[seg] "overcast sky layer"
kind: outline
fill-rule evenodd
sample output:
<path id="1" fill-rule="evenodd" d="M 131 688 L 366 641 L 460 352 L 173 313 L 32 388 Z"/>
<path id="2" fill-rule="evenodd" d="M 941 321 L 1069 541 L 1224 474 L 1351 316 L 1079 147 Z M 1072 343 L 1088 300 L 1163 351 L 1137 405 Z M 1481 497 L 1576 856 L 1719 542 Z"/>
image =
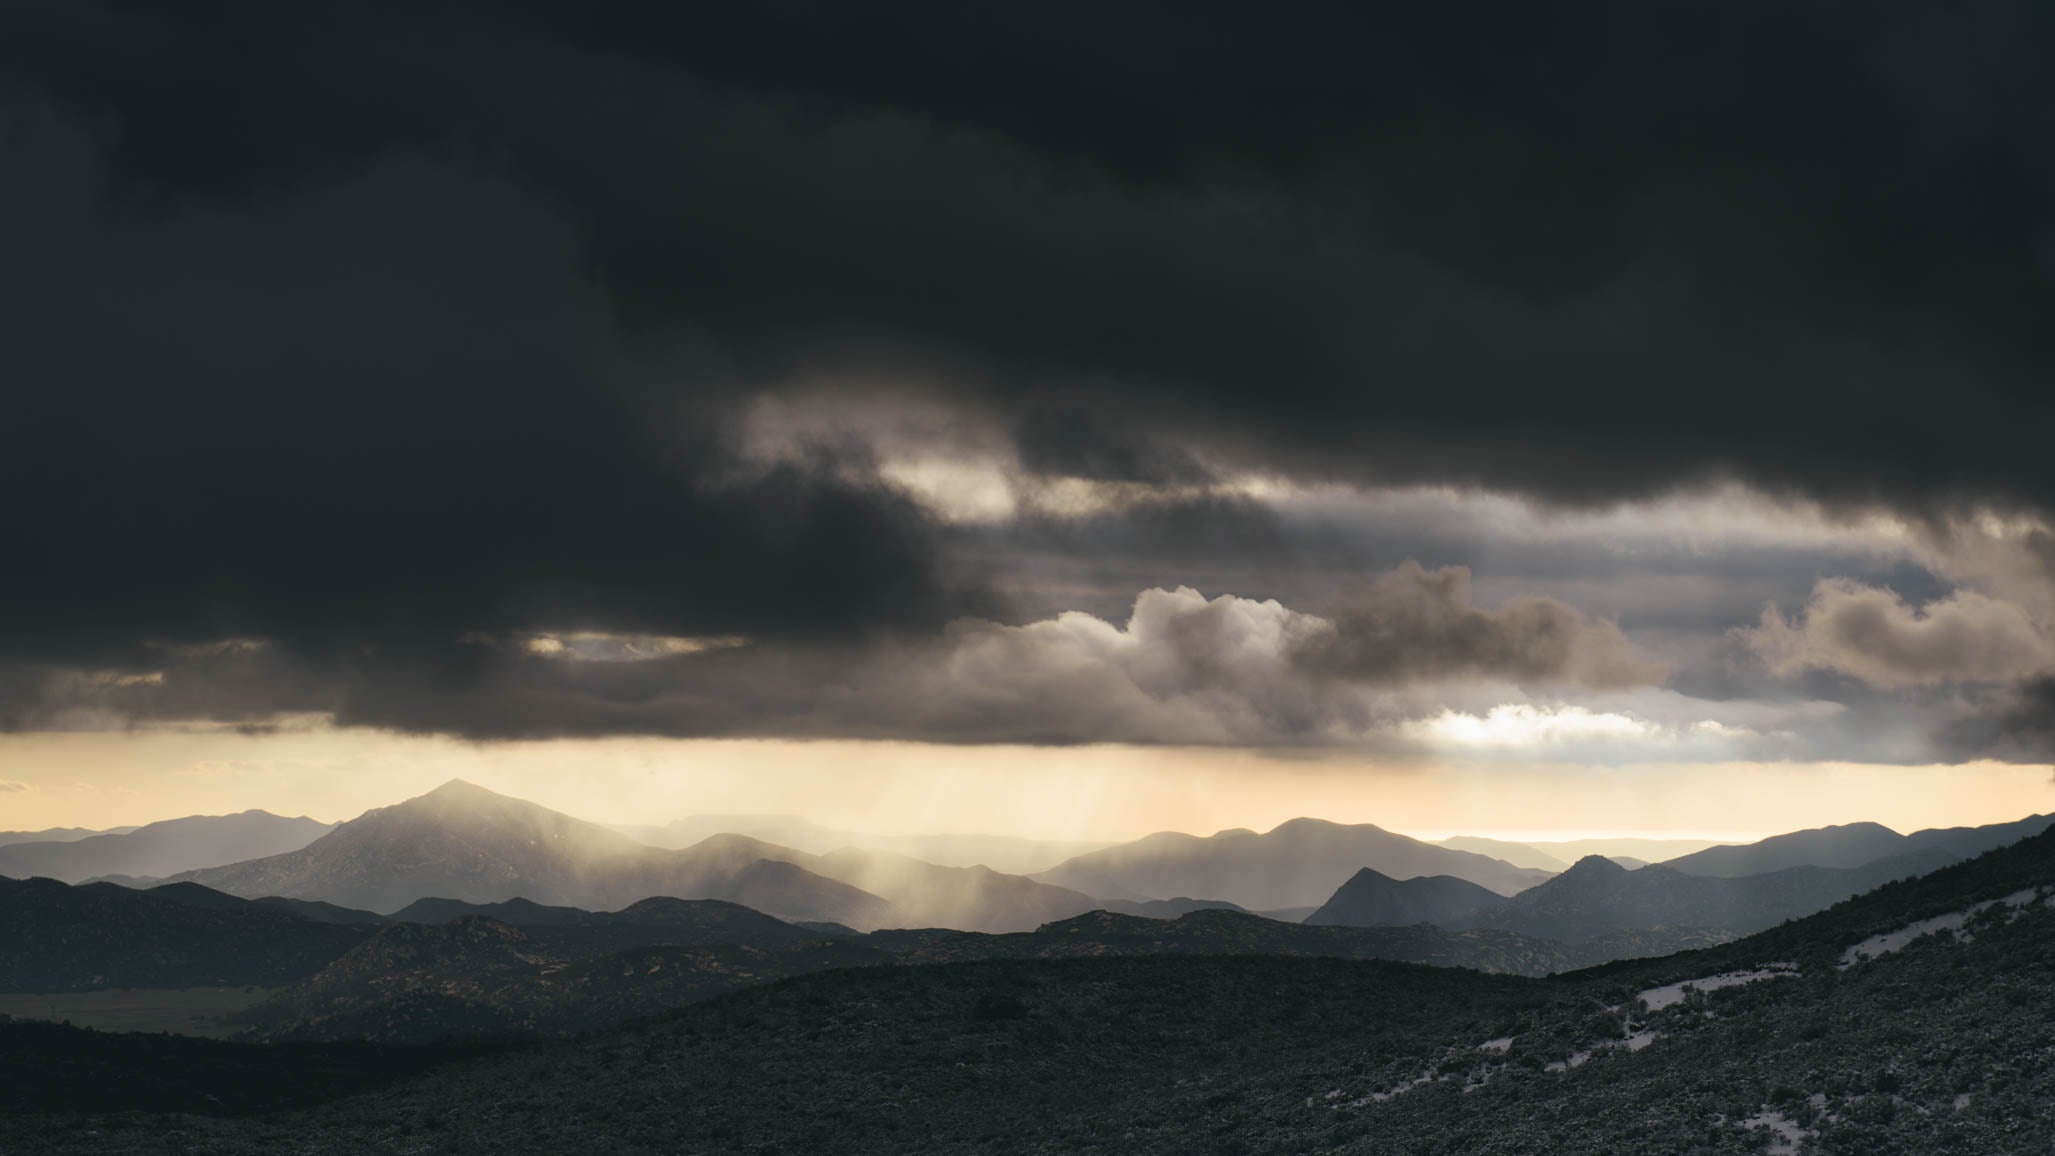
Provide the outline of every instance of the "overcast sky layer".
<path id="1" fill-rule="evenodd" d="M 1064 832 L 1223 826 L 1326 809 L 1443 830 L 1523 827 L 1481 814 L 1479 776 L 1576 804 L 1561 829 L 1709 829 L 1685 801 L 1746 781 L 1754 812 L 1836 822 L 1968 800 L 1978 822 L 2042 809 L 2055 749 L 2055 347 L 2055 85 L 2037 50 L 2055 31 L 2047 6 L 1565 4 L 1313 5 L 1286 15 L 1241 5 L 678 5 L 162 5 L 30 0 L 0 16 L 0 488 L 0 826 L 133 821 L 193 809 L 195 765 L 234 762 L 248 797 L 345 811 L 456 766 L 532 787 L 538 757 L 615 809 L 689 804 L 633 778 L 656 772 L 752 810 L 884 795 L 945 763 L 997 822 Z M 356 759 L 388 768 L 341 785 L 291 769 Z M 625 771 L 612 742 L 659 753 Z"/>

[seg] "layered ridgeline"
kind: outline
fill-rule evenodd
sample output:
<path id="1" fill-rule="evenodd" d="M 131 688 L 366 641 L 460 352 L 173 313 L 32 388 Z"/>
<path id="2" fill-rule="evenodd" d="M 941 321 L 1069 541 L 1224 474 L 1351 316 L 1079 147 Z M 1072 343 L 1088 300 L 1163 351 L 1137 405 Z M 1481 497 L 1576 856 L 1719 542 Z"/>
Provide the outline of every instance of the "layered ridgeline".
<path id="1" fill-rule="evenodd" d="M 1597 838 L 1561 841 L 1516 842 L 1473 836 L 1454 836 L 1437 841 L 1439 846 L 1476 852 L 1522 866 L 1560 872 L 1587 855 L 1604 855 L 1628 867 L 1657 862 L 1688 874 L 1727 877 L 1765 873 L 1798 866 L 1855 867 L 1882 859 L 1936 849 L 1958 858 L 1969 858 L 2038 834 L 2055 822 L 2055 815 L 2038 815 L 2011 822 L 1968 827 L 1922 829 L 1907 835 L 1870 821 L 1788 832 L 1745 844 L 1719 844 L 1701 840 L 1630 838 Z"/>
<path id="2" fill-rule="evenodd" d="M 45 877 L 73 883 L 103 877 L 153 878 L 297 850 L 326 834 L 332 826 L 306 817 L 281 817 L 258 809 L 220 816 L 195 816 L 158 822 L 125 831 L 89 834 L 77 838 L 31 839 L 0 846 L 0 875 L 16 878 Z"/>
<path id="3" fill-rule="evenodd" d="M 1369 926 L 1426 922 L 1450 929 L 1493 928 L 1569 944 L 1580 944 L 1628 931 L 1697 930 L 1721 939 L 1748 934 L 1822 909 L 1893 880 L 1920 875 L 1957 861 L 1950 853 L 1932 848 L 1848 868 L 1798 867 L 1733 878 L 1693 876 L 1660 864 L 1630 870 L 1603 856 L 1591 855 L 1544 883 L 1506 898 L 1448 877 L 1396 880 L 1366 869 L 1341 887 L 1307 922 L 1326 925 Z"/>
<path id="4" fill-rule="evenodd" d="M 649 847 L 611 830 L 456 780 L 423 796 L 352 819 L 300 850 L 178 876 L 233 895 L 314 899 L 387 913 L 429 896 L 491 903 L 514 898 L 591 909 L 616 909 L 650 896 L 724 899 L 784 918 L 828 920 L 866 928 L 887 921 L 889 905 L 880 897 L 778 858 L 741 853 L 731 846 L 667 850 Z"/>
<path id="5" fill-rule="evenodd" d="M 839 969 L 759 987 L 561 1046 L 484 1057 L 310 1110 L 228 1117 L 187 1114 L 134 1117 L 0 1110 L 0 1149 L 97 1151 L 124 1135 L 151 1149 L 342 1153 L 459 1139 L 473 1149 L 508 1153 L 564 1151 L 600 1142 L 614 1151 L 1004 1152 L 1501 1152 L 1506 1153 L 2037 1152 L 2055 1149 L 2055 1047 L 2042 1009 L 2055 1003 L 2055 834 L 2046 834 L 1719 947 L 1538 980 L 1376 961 L 1202 954 L 994 960 L 953 965 Z M 71 1047 L 116 1058 L 127 1047 L 165 1048 L 157 1037 L 78 1036 Z M 123 1083 L 83 1089 L 108 1113 L 154 1090 Z M 193 1111 L 211 1111 L 190 1082 L 178 1085 Z"/>
<path id="6" fill-rule="evenodd" d="M 1857 823 L 1791 832 L 1744 845 L 1720 846 L 1665 861 L 1662 865 L 1689 875 L 1729 877 L 1759 874 L 1795 867 L 1854 867 L 1889 858 L 1919 854 L 1943 861 L 1972 857 L 2041 833 L 2055 822 L 2055 815 L 2039 815 L 2012 822 L 1982 826 L 1919 830 L 1907 836 L 1878 823 Z"/>
<path id="7" fill-rule="evenodd" d="M 132 825 L 102 829 L 67 827 L 49 828 L 32 831 L 0 831 L 0 847 L 24 843 L 53 842 L 57 843 L 72 842 L 101 835 L 126 833 L 138 829 Z"/>
<path id="8" fill-rule="evenodd" d="M 418 1043 L 455 1039 L 501 1039 L 570 1034 L 654 1014 L 749 985 L 830 968 L 875 965 L 892 959 L 857 935 L 826 935 L 724 901 L 651 898 L 618 912 L 596 913 L 521 903 L 489 905 L 501 916 L 526 921 L 523 926 L 485 915 L 462 915 L 443 923 L 401 922 L 382 928 L 317 973 L 231 1018 L 254 1039 Z"/>
<path id="9" fill-rule="evenodd" d="M 1629 861 L 1641 864 L 1666 861 L 1718 845 L 1715 841 L 1699 839 L 1649 838 L 1628 836 L 1518 842 L 1475 836 L 1453 836 L 1436 841 L 1439 846 L 1470 851 L 1501 859 L 1519 866 L 1539 868 L 1553 872 L 1564 871 L 1577 860 L 1592 854 L 1603 855 L 1625 863 Z"/>
<path id="10" fill-rule="evenodd" d="M 684 848 L 716 835 L 740 835 L 815 855 L 850 848 L 890 853 L 944 866 L 983 866 L 1008 874 L 1028 874 L 1046 869 L 1072 857 L 1105 847 L 1105 842 L 1049 840 L 976 834 L 887 835 L 823 825 L 799 816 L 784 814 L 703 814 L 660 825 L 616 826 L 616 830 L 656 847 Z"/>
<path id="11" fill-rule="evenodd" d="M 822 877 L 836 880 L 889 900 L 891 926 L 938 927 L 979 931 L 1018 931 L 1092 910 L 1101 902 L 1089 894 L 981 866 L 955 867 L 937 865 L 889 852 L 848 847 L 817 856 L 738 835 L 714 835 L 684 852 L 707 862 L 741 863 L 752 860 L 771 860 L 790 864 Z"/>
<path id="12" fill-rule="evenodd" d="M 830 968 L 958 963 L 977 960 L 1102 958 L 1118 956 L 1278 956 L 1392 960 L 1537 977 L 1619 957 L 1708 942 L 1704 937 L 1638 936 L 1571 946 L 1500 930 L 1450 931 L 1428 926 L 1356 928 L 1292 924 L 1225 909 L 1201 909 L 1169 921 L 1097 911 L 1022 933 L 994 934 L 927 929 L 835 934 L 790 924 L 720 901 L 650 899 L 617 913 L 592 913 L 518 902 L 479 906 L 427 900 L 400 914 L 453 917 L 441 922 L 396 922 L 373 933 L 321 970 L 231 1019 L 234 1025 L 263 1040 L 401 1042 L 561 1035 L 600 1028 L 755 984 Z"/>
<path id="13" fill-rule="evenodd" d="M 512 899 L 591 910 L 616 909 L 651 896 L 728 900 L 786 919 L 834 922 L 862 930 L 882 926 L 942 926 L 970 930 L 1014 931 L 1082 913 L 1099 905 L 1090 895 L 981 866 L 944 867 L 884 851 L 849 848 L 818 855 L 736 834 L 713 835 L 681 850 L 651 847 L 607 828 L 459 781 L 398 805 L 369 811 L 297 851 L 174 876 L 236 895 L 301 897 L 390 913 L 427 897 L 488 904 Z"/>
<path id="14" fill-rule="evenodd" d="M 1255 911 L 1318 906 L 1326 902 L 1339 884 L 1366 867 L 1395 878 L 1448 875 L 1507 896 L 1546 880 L 1550 874 L 1470 852 L 1436 846 L 1368 824 L 1348 825 L 1301 817 L 1262 834 L 1239 828 L 1204 837 L 1167 831 L 1079 856 L 1036 876 L 1039 880 L 1093 895 L 1118 899 L 1157 899 L 1175 896 L 1193 896 L 1227 901 Z"/>

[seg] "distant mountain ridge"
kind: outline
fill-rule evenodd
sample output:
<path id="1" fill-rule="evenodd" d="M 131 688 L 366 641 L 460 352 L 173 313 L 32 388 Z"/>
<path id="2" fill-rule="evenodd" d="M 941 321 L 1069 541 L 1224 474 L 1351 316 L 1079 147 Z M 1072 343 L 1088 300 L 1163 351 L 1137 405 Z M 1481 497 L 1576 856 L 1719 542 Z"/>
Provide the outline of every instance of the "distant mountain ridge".
<path id="1" fill-rule="evenodd" d="M 21 878 L 40 876 L 74 883 L 105 876 L 156 878 L 301 849 L 331 830 L 332 825 L 304 817 L 284 817 L 254 809 L 231 815 L 188 817 L 157 822 L 123 832 L 94 834 L 61 841 L 26 841 L 0 847 L 0 875 Z"/>
<path id="2" fill-rule="evenodd" d="M 1601 856 L 1589 856 L 1547 883 L 1508 899 L 1500 910 L 1480 914 L 1471 925 L 1496 927 L 1576 943 L 1614 932 L 1660 928 L 1699 928 L 1741 936 L 1821 911 L 1842 900 L 1899 879 L 1925 874 L 1957 861 L 1944 851 L 1928 850 L 1847 868 L 1803 866 L 1736 878 L 1694 877 L 1659 863 L 1631 871 Z"/>
<path id="3" fill-rule="evenodd" d="M 1033 878 L 1106 898 L 1141 899 L 1202 895 L 1256 910 L 1322 905 L 1360 869 L 1368 867 L 1393 878 L 1449 875 L 1507 895 L 1544 881 L 1550 874 L 1470 852 L 1436 846 L 1368 824 L 1347 825 L 1300 817 L 1262 834 L 1238 828 L 1203 837 L 1167 831 L 1074 858 Z"/>
<path id="4" fill-rule="evenodd" d="M 740 835 L 803 852 L 825 854 L 851 847 L 912 857 L 939 866 L 984 866 L 1006 874 L 1029 874 L 1046 869 L 1069 858 L 1108 846 L 1106 842 L 1038 839 L 976 834 L 883 835 L 826 826 L 793 814 L 706 814 L 691 816 L 662 825 L 617 825 L 614 829 L 653 846 L 682 849 L 719 834 Z"/>
<path id="5" fill-rule="evenodd" d="M 487 903 L 520 898 L 542 903 L 609 911 L 651 896 L 724 899 L 784 918 L 829 920 L 867 928 L 887 919 L 888 904 L 880 897 L 775 858 L 654 849 L 606 828 L 457 780 L 415 799 L 364 813 L 299 850 L 176 876 L 233 894 L 322 900 L 387 913 L 433 895 Z"/>
<path id="6" fill-rule="evenodd" d="M 883 897 L 891 904 L 891 920 L 899 926 L 922 927 L 937 926 L 969 931 L 1016 932 L 1094 909 L 1102 902 L 1094 896 L 1023 876 L 1001 873 L 984 866 L 962 867 L 941 866 L 889 852 L 846 847 L 824 855 L 812 855 L 737 835 L 716 835 L 688 849 L 691 854 L 730 861 L 765 859 L 784 862 Z"/>
<path id="7" fill-rule="evenodd" d="M 1666 867 L 1696 876 L 1729 877 L 1759 874 L 1797 866 L 1854 867 L 1889 857 L 1937 850 L 1955 858 L 1969 858 L 2041 833 L 2055 823 L 2055 815 L 2036 815 L 2012 822 L 1973 827 L 1925 829 L 1906 835 L 1878 823 L 1860 822 L 1784 833 L 1747 844 L 1720 846 L 1664 861 Z"/>
<path id="8" fill-rule="evenodd" d="M 73 827 L 48 828 L 36 831 L 0 831 L 0 847 L 23 843 L 50 842 L 72 842 L 100 835 L 123 834 L 136 830 L 136 826 L 118 826 L 104 829 Z"/>

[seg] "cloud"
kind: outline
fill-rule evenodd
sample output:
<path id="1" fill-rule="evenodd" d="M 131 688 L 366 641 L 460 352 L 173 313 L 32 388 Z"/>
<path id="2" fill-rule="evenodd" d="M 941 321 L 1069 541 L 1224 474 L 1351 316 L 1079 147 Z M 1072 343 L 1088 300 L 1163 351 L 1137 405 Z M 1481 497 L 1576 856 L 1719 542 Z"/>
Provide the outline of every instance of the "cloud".
<path id="1" fill-rule="evenodd" d="M 2018 762 L 2055 762 L 2055 677 L 2042 677 L 2028 681 L 2001 694 L 1978 710 L 1952 722 L 1940 731 L 1938 744 L 1948 758 L 1959 760 L 1987 758 Z"/>
<path id="2" fill-rule="evenodd" d="M 16 793 L 25 792 L 31 789 L 29 784 L 16 780 L 0 779 L 0 793 Z"/>
<path id="3" fill-rule="evenodd" d="M 1017 625 L 978 618 L 959 618 L 933 638 L 884 638 L 846 645 L 731 639 L 649 639 L 571 631 L 505 638 L 468 635 L 440 648 L 375 648 L 340 656 L 276 647 L 189 647 L 156 655 L 164 665 L 146 672 L 49 671 L 21 725 L 46 726 L 203 719 L 249 725 L 308 711 L 326 711 L 340 724 L 499 738 L 572 734 L 795 735 L 977 742 L 1304 745 L 1390 743 L 1392 725 L 1479 686 L 1496 695 L 1645 685 L 1661 679 L 1661 667 L 1640 657 L 1614 627 L 1547 599 L 1515 599 L 1496 611 L 1469 605 L 1466 574 L 1406 565 L 1350 591 L 1332 617 L 1267 600 L 1159 588 L 1141 592 L 1123 623 L 1076 611 Z"/>
<path id="4" fill-rule="evenodd" d="M 1595 690 L 1651 680 L 1649 614 L 1563 582 L 1565 568 L 1598 569 L 1704 635 L 1826 573 L 1856 573 L 1933 606 L 1792 621 L 1756 629 L 1778 670 L 1836 669 L 1898 689 L 2035 669 L 1995 633 L 2001 613 L 1875 572 L 1776 557 L 1759 584 L 1639 582 L 1655 563 L 1600 529 L 1571 544 L 1528 534 L 1509 572 L 1506 535 L 1424 514 L 1409 540 L 1349 538 L 1364 490 L 1391 486 L 1601 512 L 1715 482 L 1820 504 L 1824 520 L 1885 512 L 1942 522 L 1983 506 L 2025 524 L 2055 508 L 2046 462 L 2049 152 L 2048 11 L 2024 4 L 1945 21 L 1920 4 L 1882 4 L 1860 19 L 1749 0 L 1676 21 L 1635 8 L 1317 5 L 1284 22 L 1245 4 L 1123 14 L 1061 0 L 988 20 L 941 6 L 890 26 L 863 12 L 729 4 L 579 11 L 465 3 L 409 13 L 405 37 L 377 19 L 230 0 L 207 17 L 81 0 L 10 12 L 0 145 L 21 177 L 0 189 L 0 311 L 7 319 L 11 417 L 0 429 L 0 488 L 21 495 L 0 538 L 0 726 L 198 717 L 256 725 L 282 711 L 459 734 L 847 732 L 1255 737 L 1373 734 L 1416 687 L 1490 678 Z M 1953 582 L 2023 607 L 2055 555 L 2044 521 Z M 1417 558 L 1477 564 L 1488 610 L 1449 569 L 1386 577 L 1314 614 L 1331 578 Z M 1313 527 L 1248 482 L 1357 509 Z M 454 643 L 467 635 L 536 642 L 548 654 Z M 734 637 L 751 644 L 695 654 L 662 641 Z M 919 662 L 980 675 L 960 688 L 916 674 Z M 1045 659 L 1106 698 L 1041 679 Z M 1186 608 L 1181 586 L 1244 594 Z M 977 655 L 1015 655 L 1021 671 L 976 668 Z M 1122 616 L 1137 588 L 1167 600 Z"/>
<path id="5" fill-rule="evenodd" d="M 1550 598 L 1516 598 L 1495 612 L 1470 605 L 1470 572 L 1464 566 L 1428 571 L 1410 560 L 1394 571 L 1357 585 L 1328 612 L 1329 623 L 1299 643 L 1300 661 L 1309 669 L 1356 681 L 1371 682 L 1441 678 L 1494 678 L 1517 682 L 1559 681 L 1594 687 L 1635 686 L 1661 681 L 1663 666 L 1637 654 L 1614 623 L 1589 621 L 1577 609 Z"/>
<path id="6" fill-rule="evenodd" d="M 1790 676 L 1811 669 L 1840 672 L 1880 688 L 1900 689 L 1954 682 L 2004 682 L 2024 678 L 2055 665 L 2055 646 L 2029 614 L 2019 606 L 1961 589 L 1942 599 L 1914 608 L 1893 592 L 1841 579 L 1820 580 L 1798 618 L 1786 619 L 1774 605 L 1765 608 L 1760 626 L 1740 631 L 1744 643 L 1776 673 Z"/>

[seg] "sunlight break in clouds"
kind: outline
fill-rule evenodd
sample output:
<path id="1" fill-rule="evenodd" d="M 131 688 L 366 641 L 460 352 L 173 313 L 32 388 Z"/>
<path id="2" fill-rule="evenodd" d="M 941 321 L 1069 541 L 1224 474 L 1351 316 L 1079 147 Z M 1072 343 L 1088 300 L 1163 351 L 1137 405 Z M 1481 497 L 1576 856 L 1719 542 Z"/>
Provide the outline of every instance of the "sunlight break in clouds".
<path id="1" fill-rule="evenodd" d="M 1432 745 L 1449 745 L 1463 747 L 1531 748 L 1595 740 L 1651 739 L 1663 734 L 1660 726 L 1614 713 L 1595 713 L 1583 707 L 1544 708 L 1525 704 L 1508 704 L 1493 708 L 1482 717 L 1447 710 L 1432 718 L 1408 723 L 1401 727 L 1402 733 Z"/>

